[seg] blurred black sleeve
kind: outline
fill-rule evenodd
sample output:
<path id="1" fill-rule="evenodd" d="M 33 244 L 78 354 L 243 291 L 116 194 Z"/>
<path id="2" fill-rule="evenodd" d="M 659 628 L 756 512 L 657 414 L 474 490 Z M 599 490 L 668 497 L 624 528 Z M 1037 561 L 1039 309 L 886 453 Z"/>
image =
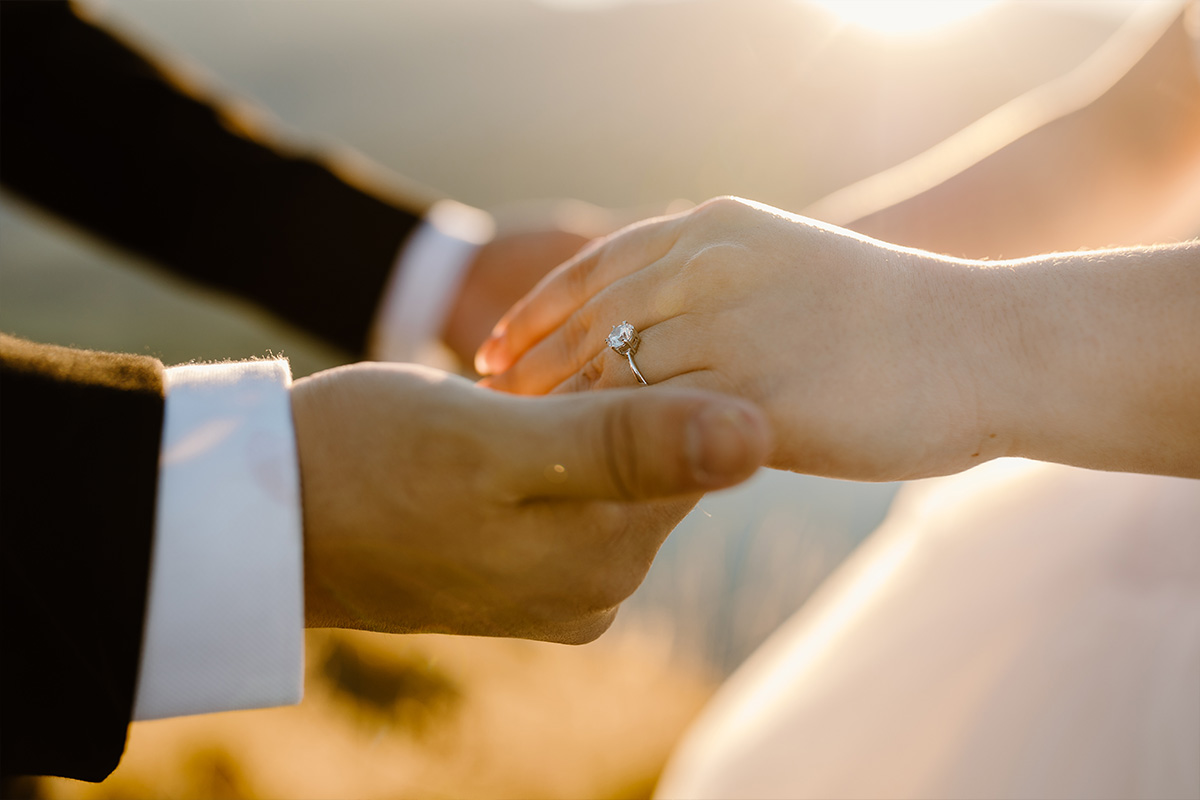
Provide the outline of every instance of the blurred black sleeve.
<path id="1" fill-rule="evenodd" d="M 383 286 L 396 255 L 425 209 L 415 201 L 409 209 L 353 184 L 320 158 L 286 149 L 265 132 L 249 130 L 210 99 L 191 94 L 149 58 L 105 30 L 80 17 L 71 4 L 56 2 L 0 2 L 0 180 L 6 188 L 98 235 L 191 278 L 257 302 L 292 323 L 354 353 L 361 353 Z"/>
<path id="2" fill-rule="evenodd" d="M 162 364 L 148 357 L 91 352 L 31 343 L 0 334 L 0 649 L 0 775 L 49 774 L 94 781 L 105 779 L 121 758 L 133 705 L 142 635 L 153 530 L 159 449 L 164 405 Z"/>

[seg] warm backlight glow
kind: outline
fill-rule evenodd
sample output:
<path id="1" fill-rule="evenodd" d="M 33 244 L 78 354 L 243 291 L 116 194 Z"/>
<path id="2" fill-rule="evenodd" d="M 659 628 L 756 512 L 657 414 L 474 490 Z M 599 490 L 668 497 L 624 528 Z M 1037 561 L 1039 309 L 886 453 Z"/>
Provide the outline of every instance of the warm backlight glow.
<path id="1" fill-rule="evenodd" d="M 842 21 L 880 33 L 897 34 L 928 32 L 976 14 L 1001 0 L 806 0 L 832 13 Z"/>

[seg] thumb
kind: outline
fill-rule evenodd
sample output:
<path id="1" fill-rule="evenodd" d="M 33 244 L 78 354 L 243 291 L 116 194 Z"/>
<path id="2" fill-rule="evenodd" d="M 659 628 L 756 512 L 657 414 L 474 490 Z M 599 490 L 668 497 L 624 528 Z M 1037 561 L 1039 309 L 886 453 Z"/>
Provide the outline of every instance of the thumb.
<path id="1" fill-rule="evenodd" d="M 770 451 L 770 428 L 763 413 L 756 406 L 733 397 L 695 390 L 641 388 L 539 398 L 520 398 L 531 436 L 522 438 L 518 468 L 511 473 L 522 483 L 516 490 L 525 498 L 552 497 L 587 499 L 636 500 L 657 499 L 727 487 L 745 480 L 763 464 Z"/>

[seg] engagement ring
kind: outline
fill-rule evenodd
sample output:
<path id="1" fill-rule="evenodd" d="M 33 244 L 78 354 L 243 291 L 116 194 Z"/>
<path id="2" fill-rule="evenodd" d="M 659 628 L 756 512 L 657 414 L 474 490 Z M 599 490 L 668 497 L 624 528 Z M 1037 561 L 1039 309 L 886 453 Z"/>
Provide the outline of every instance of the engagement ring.
<path id="1" fill-rule="evenodd" d="M 628 321 L 624 321 L 618 325 L 614 326 L 606 340 L 611 349 L 619 355 L 625 356 L 628 360 L 629 365 L 639 382 L 644 385 L 648 384 L 635 363 L 633 357 L 640 344 L 640 338 L 635 328 Z"/>

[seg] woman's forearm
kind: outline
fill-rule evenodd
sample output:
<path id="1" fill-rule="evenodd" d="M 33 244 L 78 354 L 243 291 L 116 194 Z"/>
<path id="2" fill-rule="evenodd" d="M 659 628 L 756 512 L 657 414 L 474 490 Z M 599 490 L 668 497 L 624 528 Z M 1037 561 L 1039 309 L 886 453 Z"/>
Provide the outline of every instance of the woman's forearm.
<path id="1" fill-rule="evenodd" d="M 545 282 L 508 315 L 478 358 L 492 388 L 530 394 L 638 385 L 630 363 L 604 340 L 612 326 L 626 319 L 639 333 L 636 365 L 650 384 L 701 386 L 740 395 L 765 409 L 775 434 L 771 466 L 827 476 L 863 480 L 899 480 L 954 473 L 999 456 L 1016 455 L 1092 468 L 1200 476 L 1200 241 L 1161 247 L 1056 254 L 1015 261 L 968 261 L 902 248 L 737 198 L 716 198 L 685 213 L 637 225 L 594 245 Z"/>
<path id="2" fill-rule="evenodd" d="M 979 318 L 1002 321 L 976 328 L 976 336 L 993 338 L 992 345 L 978 350 L 991 355 L 980 366 L 981 440 L 1004 436 L 1009 454 L 1094 468 L 1200 477 L 1200 241 L 1170 246 L 1051 255 L 966 269 L 964 276 L 975 288 L 976 302 L 963 307 L 980 309 Z"/>

